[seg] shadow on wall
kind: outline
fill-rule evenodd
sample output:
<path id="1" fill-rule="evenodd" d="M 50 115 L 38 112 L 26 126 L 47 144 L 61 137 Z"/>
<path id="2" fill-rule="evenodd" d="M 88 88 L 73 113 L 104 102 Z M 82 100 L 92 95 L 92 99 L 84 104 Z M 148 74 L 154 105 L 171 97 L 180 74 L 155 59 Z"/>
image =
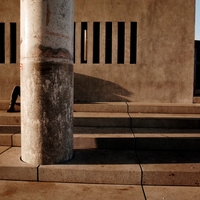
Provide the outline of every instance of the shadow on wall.
<path id="1" fill-rule="evenodd" d="M 129 101 L 127 97 L 128 97 L 134 94 L 132 93 L 120 86 L 112 82 L 97 78 L 85 75 L 75 73 L 74 76 L 74 102 L 77 103 L 98 102 L 120 102 Z"/>

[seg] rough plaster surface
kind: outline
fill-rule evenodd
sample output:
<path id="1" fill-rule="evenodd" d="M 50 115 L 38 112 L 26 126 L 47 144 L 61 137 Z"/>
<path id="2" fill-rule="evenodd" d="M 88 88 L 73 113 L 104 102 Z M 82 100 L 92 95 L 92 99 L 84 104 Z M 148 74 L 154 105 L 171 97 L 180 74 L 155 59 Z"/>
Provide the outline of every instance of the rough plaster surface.
<path id="1" fill-rule="evenodd" d="M 0 63 L 0 99 L 2 100 L 6 100 L 10 98 L 10 94 L 14 86 L 20 84 L 20 72 L 19 67 L 20 47 L 20 8 L 19 3 L 20 5 L 20 0 L 10 1 L 5 0 L 1 0 L 0 13 L 0 23 L 5 23 L 5 63 Z M 11 64 L 10 63 L 10 24 L 11 22 L 15 22 L 17 26 L 17 48 L 16 50 L 17 54 L 16 59 L 17 57 L 17 63 Z"/>
<path id="2" fill-rule="evenodd" d="M 111 21 L 116 22 L 121 21 L 128 22 L 137 22 L 137 63 L 133 65 L 126 64 L 122 65 L 112 64 L 75 64 L 75 100 L 84 102 L 95 101 L 126 101 L 170 103 L 192 103 L 193 99 L 194 56 L 194 32 L 195 4 L 195 0 L 185 0 L 184 4 L 179 0 L 170 0 L 166 1 L 160 0 L 118 0 L 114 1 L 110 0 L 89 0 L 85 1 L 79 0 L 74 0 L 75 6 L 75 22 L 102 22 Z M 1 99 L 9 99 L 13 86 L 19 84 L 19 49 L 20 45 L 19 36 L 19 13 L 20 11 L 19 0 L 13 1 L 1 0 L 0 17 L 0 21 L 5 22 L 8 30 L 10 21 L 15 21 L 18 23 L 17 64 L 0 64 L 0 89 L 0 95 Z M 45 24 L 49 25 L 51 17 L 50 7 L 46 6 L 48 1 L 43 1 L 45 19 L 43 19 Z M 59 33 L 62 39 L 65 35 L 58 26 L 55 26 L 56 33 L 50 36 L 55 37 Z M 9 34 L 6 33 L 7 42 L 6 43 L 6 57 L 9 58 Z M 36 18 L 39 16 L 33 15 L 38 24 L 42 22 Z M 76 44 L 77 53 L 80 49 L 80 46 Z M 47 29 L 47 34 L 52 32 Z M 100 57 L 101 61 L 106 59 Z M 30 4 L 36 1 L 29 1 Z M 49 35 L 45 40 L 49 40 Z M 129 53 L 128 48 L 125 53 Z M 101 56 L 105 55 L 104 51 Z M 35 53 L 38 55 L 40 51 Z M 44 45 L 45 49 L 48 46 Z M 93 48 L 89 46 L 90 50 Z"/>
<path id="3" fill-rule="evenodd" d="M 102 23 L 109 21 L 116 22 L 120 21 L 129 22 L 137 22 L 137 63 L 132 65 L 128 64 L 121 65 L 113 64 L 75 64 L 75 100 L 90 101 L 128 101 L 147 102 L 192 103 L 193 97 L 194 58 L 194 17 L 195 1 L 187 0 L 183 3 L 178 0 L 171 0 L 167 1 L 157 0 L 127 0 L 121 1 L 119 0 L 114 2 L 110 0 L 87 0 L 89 1 L 75 0 L 75 22 L 93 22 L 98 21 Z"/>

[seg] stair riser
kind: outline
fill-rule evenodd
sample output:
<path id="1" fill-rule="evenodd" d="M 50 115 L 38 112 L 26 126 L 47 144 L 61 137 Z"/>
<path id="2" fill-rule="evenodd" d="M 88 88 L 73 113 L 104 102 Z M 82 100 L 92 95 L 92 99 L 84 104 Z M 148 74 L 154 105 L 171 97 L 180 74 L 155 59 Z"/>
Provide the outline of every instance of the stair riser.
<path id="1" fill-rule="evenodd" d="M 75 117 L 73 121 L 74 125 L 74 126 L 81 127 L 123 127 L 144 128 L 181 128 L 188 129 L 193 128 L 191 129 L 196 129 L 200 128 L 200 119 L 196 119 L 190 118 L 186 119 L 174 118 L 161 119 L 157 118 L 128 118 L 86 118 L 77 118 Z M 20 117 L 13 116 L 7 117 L 3 116 L 5 117 L 0 117 L 0 124 L 3 125 L 20 125 Z"/>
<path id="2" fill-rule="evenodd" d="M 150 118 L 133 118 L 131 119 L 132 123 L 132 127 L 135 128 L 163 128 L 186 129 L 196 129 L 200 128 L 200 119 L 196 119 L 190 118 L 186 119 L 174 118 L 161 119 L 155 118 L 157 119 L 153 118 L 149 119 Z"/>
<path id="3" fill-rule="evenodd" d="M 75 134 L 74 137 L 74 149 L 133 149 L 131 150 L 135 149 L 135 139 L 133 138 L 122 138 L 124 137 L 116 138 L 93 138 L 91 135 L 91 138 L 77 138 Z M 13 134 L 15 135 L 7 134 L 0 134 L 0 146 L 6 146 L 21 147 L 21 134 Z"/>
<path id="4" fill-rule="evenodd" d="M 189 152 L 190 150 L 199 151 L 200 149 L 200 138 L 161 138 L 136 138 L 135 144 L 135 149 L 140 150 L 161 150 L 159 151 L 166 150 L 186 150 L 186 148 Z"/>
<path id="5" fill-rule="evenodd" d="M 131 127 L 131 122 L 130 118 L 74 118 L 73 122 L 74 124 L 74 126 L 81 127 Z"/>
<path id="6" fill-rule="evenodd" d="M 20 121 L 21 121 L 19 116 L 12 116 L 12 113 L 11 116 L 0 116 L 0 125 L 20 125 Z"/>
<path id="7" fill-rule="evenodd" d="M 74 149 L 112 149 L 143 150 L 186 150 L 184 149 L 191 150 L 200 150 L 200 138 L 122 138 L 124 137 L 116 138 L 93 138 L 91 135 L 91 138 L 83 138 L 85 137 L 79 138 L 78 139 L 74 133 Z M 7 134 L 1 134 L 0 137 L 0 146 L 7 146 L 20 147 L 21 145 L 21 134 L 13 134 L 15 135 Z"/>

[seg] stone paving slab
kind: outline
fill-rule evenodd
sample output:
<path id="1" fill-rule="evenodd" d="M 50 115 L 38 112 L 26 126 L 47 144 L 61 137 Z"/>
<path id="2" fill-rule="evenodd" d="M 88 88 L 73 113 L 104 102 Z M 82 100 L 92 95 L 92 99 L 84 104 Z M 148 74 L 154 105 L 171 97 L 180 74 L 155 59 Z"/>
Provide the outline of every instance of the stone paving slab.
<path id="1" fill-rule="evenodd" d="M 35 182 L 13 181 L 0 181 L 0 194 L 1 200 L 23 200 L 21 199 L 30 200 L 68 200 L 66 199 L 73 200 L 145 200 L 144 197 L 141 186 L 123 185 L 117 185 L 85 184 L 75 184 L 63 183 L 41 182 Z"/>
<path id="2" fill-rule="evenodd" d="M 64 164 L 56 165 L 41 165 L 38 170 L 39 170 L 39 181 L 54 181 L 58 182 L 91 183 L 118 184 L 130 184 L 139 185 L 141 182 L 141 170 L 138 163 L 135 152 L 131 150 L 103 150 L 88 149 L 84 150 L 75 150 L 74 158 L 70 161 Z"/>
<path id="3" fill-rule="evenodd" d="M 21 148 L 17 147 L 13 147 L 9 149 L 1 154 L 0 155 L 0 179 L 9 180 L 32 180 L 36 181 L 37 179 L 37 168 L 38 166 L 25 163 L 20 160 L 21 152 Z"/>
<path id="4" fill-rule="evenodd" d="M 148 151 L 137 151 L 137 153 L 142 170 L 143 171 L 142 184 L 147 185 L 169 185 L 180 186 L 178 185 L 185 186 L 200 186 L 200 151 Z"/>
<path id="5" fill-rule="evenodd" d="M 147 200 L 199 200 L 200 198 L 200 188 L 198 187 L 178 187 L 170 186 L 144 186 L 144 191 L 146 195 Z"/>

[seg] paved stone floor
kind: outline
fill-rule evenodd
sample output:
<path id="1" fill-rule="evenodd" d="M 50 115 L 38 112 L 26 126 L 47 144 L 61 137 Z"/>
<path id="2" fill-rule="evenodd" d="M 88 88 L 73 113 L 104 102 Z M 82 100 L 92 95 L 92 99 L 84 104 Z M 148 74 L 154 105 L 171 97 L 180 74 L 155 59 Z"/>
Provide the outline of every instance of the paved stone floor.
<path id="1" fill-rule="evenodd" d="M 89 184 L 74 184 L 66 183 L 44 182 L 36 182 L 14 181 L 6 181 L 0 180 L 0 199 L 3 200 L 68 200 L 66 199 L 75 200 L 200 200 L 200 191 L 199 187 L 192 187 L 158 186 L 144 186 L 144 187 L 132 185 L 123 185 Z"/>

